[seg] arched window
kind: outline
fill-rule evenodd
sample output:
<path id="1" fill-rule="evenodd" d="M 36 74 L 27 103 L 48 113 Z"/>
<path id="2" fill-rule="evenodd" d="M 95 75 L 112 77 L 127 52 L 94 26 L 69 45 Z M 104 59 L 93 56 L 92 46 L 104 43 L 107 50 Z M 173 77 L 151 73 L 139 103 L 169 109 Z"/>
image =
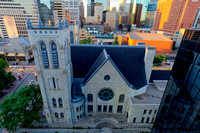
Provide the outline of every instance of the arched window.
<path id="1" fill-rule="evenodd" d="M 57 47 L 55 43 L 53 42 L 52 41 L 51 47 L 52 51 L 52 55 L 53 65 L 54 67 L 58 67 L 59 65 L 58 56 L 57 51 Z"/>
<path id="2" fill-rule="evenodd" d="M 93 95 L 92 94 L 88 94 L 87 96 L 88 102 L 93 102 Z"/>
<path id="3" fill-rule="evenodd" d="M 77 106 L 76 108 L 77 112 L 79 112 L 79 108 Z"/>
<path id="4" fill-rule="evenodd" d="M 60 113 L 60 117 L 63 118 L 64 118 L 64 113 Z"/>
<path id="5" fill-rule="evenodd" d="M 58 99 L 59 107 L 62 107 L 63 106 L 62 101 L 62 99 L 60 98 Z"/>
<path id="6" fill-rule="evenodd" d="M 56 101 L 56 99 L 54 98 L 52 99 L 53 107 L 56 107 L 57 106 Z"/>
<path id="7" fill-rule="evenodd" d="M 53 82 L 53 87 L 56 88 L 56 85 L 55 80 L 56 79 L 52 78 Z"/>
<path id="8" fill-rule="evenodd" d="M 74 36 L 72 30 L 70 33 L 70 40 L 71 44 L 74 44 Z"/>
<path id="9" fill-rule="evenodd" d="M 46 46 L 44 42 L 41 42 L 41 50 L 42 56 L 44 67 L 49 67 L 48 54 L 47 53 Z"/>
<path id="10" fill-rule="evenodd" d="M 55 118 L 58 118 L 59 116 L 57 112 L 55 114 Z"/>
<path id="11" fill-rule="evenodd" d="M 119 102 L 124 102 L 125 95 L 123 94 L 119 96 Z"/>

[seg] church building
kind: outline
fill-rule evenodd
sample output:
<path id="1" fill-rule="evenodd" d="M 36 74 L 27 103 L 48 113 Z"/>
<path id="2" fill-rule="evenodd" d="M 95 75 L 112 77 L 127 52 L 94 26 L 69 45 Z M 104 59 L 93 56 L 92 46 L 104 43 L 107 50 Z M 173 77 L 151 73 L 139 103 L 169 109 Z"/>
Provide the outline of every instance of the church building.
<path id="1" fill-rule="evenodd" d="M 27 25 L 30 39 L 35 59 L 40 87 L 43 99 L 43 108 L 47 121 L 49 125 L 63 124 L 72 126 L 82 122 L 86 124 L 88 119 L 93 121 L 88 126 L 94 126 L 100 121 L 104 121 L 112 123 L 116 126 L 120 123 L 126 122 L 126 124 L 141 123 L 151 123 L 153 120 L 160 103 L 160 99 L 156 98 L 159 96 L 159 91 L 149 87 L 149 81 L 152 69 L 154 56 L 156 49 L 155 47 L 141 46 L 92 45 L 77 44 L 73 44 L 74 40 L 74 28 L 71 29 L 66 19 L 64 23 L 59 20 L 58 26 L 48 26 L 46 27 L 41 24 L 37 27 L 33 27 L 29 19 Z"/>

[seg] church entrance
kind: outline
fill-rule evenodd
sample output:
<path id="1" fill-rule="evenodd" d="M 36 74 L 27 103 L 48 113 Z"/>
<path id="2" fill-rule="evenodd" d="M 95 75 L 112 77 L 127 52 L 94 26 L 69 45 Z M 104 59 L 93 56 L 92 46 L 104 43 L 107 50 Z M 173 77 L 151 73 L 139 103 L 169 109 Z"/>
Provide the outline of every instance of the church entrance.
<path id="1" fill-rule="evenodd" d="M 108 128 L 112 129 L 117 127 L 113 124 L 109 122 L 103 122 L 99 123 L 95 128 L 97 129 Z"/>
<path id="2" fill-rule="evenodd" d="M 115 119 L 110 117 L 111 118 L 107 117 L 105 118 L 99 118 L 95 120 L 94 121 L 95 126 L 94 126 L 96 129 L 109 128 L 109 129 L 118 128 L 119 126 L 118 120 Z"/>

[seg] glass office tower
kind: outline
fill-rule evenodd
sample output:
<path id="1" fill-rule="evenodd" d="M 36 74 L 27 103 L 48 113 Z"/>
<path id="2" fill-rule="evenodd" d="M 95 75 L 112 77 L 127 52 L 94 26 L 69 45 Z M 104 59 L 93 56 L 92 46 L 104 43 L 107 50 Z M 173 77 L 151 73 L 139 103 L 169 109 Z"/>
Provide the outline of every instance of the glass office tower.
<path id="1" fill-rule="evenodd" d="M 182 40 L 172 71 L 162 99 L 156 119 L 153 128 L 152 132 L 157 133 L 164 132 L 194 132 L 200 132 L 200 29 L 186 29 L 185 33 Z"/>
<path id="2" fill-rule="evenodd" d="M 38 5 L 40 16 L 41 19 L 44 25 L 49 26 L 54 25 L 54 0 L 38 0 Z"/>

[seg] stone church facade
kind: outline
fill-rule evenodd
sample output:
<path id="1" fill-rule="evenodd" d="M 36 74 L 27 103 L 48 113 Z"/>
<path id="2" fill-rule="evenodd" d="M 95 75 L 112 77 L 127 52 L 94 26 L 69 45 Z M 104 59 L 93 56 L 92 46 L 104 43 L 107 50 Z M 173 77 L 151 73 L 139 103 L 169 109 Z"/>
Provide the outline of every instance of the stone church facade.
<path id="1" fill-rule="evenodd" d="M 156 48 L 152 47 L 134 46 L 116 46 L 94 45 L 79 45 L 71 44 L 71 38 L 70 34 L 74 29 L 70 27 L 67 21 L 63 22 L 60 20 L 57 27 L 46 27 L 41 24 L 37 27 L 33 27 L 30 21 L 28 19 L 27 24 L 30 39 L 35 59 L 40 87 L 43 99 L 43 108 L 48 124 L 54 124 L 65 123 L 72 126 L 80 122 L 89 117 L 90 118 L 106 116 L 123 116 L 127 118 L 127 123 L 133 123 L 137 122 L 140 123 L 142 118 L 136 118 L 139 117 L 143 117 L 142 114 L 144 109 L 149 110 L 149 109 L 158 110 L 159 102 L 152 104 L 153 103 L 148 104 L 148 98 L 146 103 L 136 103 L 138 96 L 146 96 L 153 64 L 153 59 Z M 141 112 L 137 112 L 138 108 Z"/>

